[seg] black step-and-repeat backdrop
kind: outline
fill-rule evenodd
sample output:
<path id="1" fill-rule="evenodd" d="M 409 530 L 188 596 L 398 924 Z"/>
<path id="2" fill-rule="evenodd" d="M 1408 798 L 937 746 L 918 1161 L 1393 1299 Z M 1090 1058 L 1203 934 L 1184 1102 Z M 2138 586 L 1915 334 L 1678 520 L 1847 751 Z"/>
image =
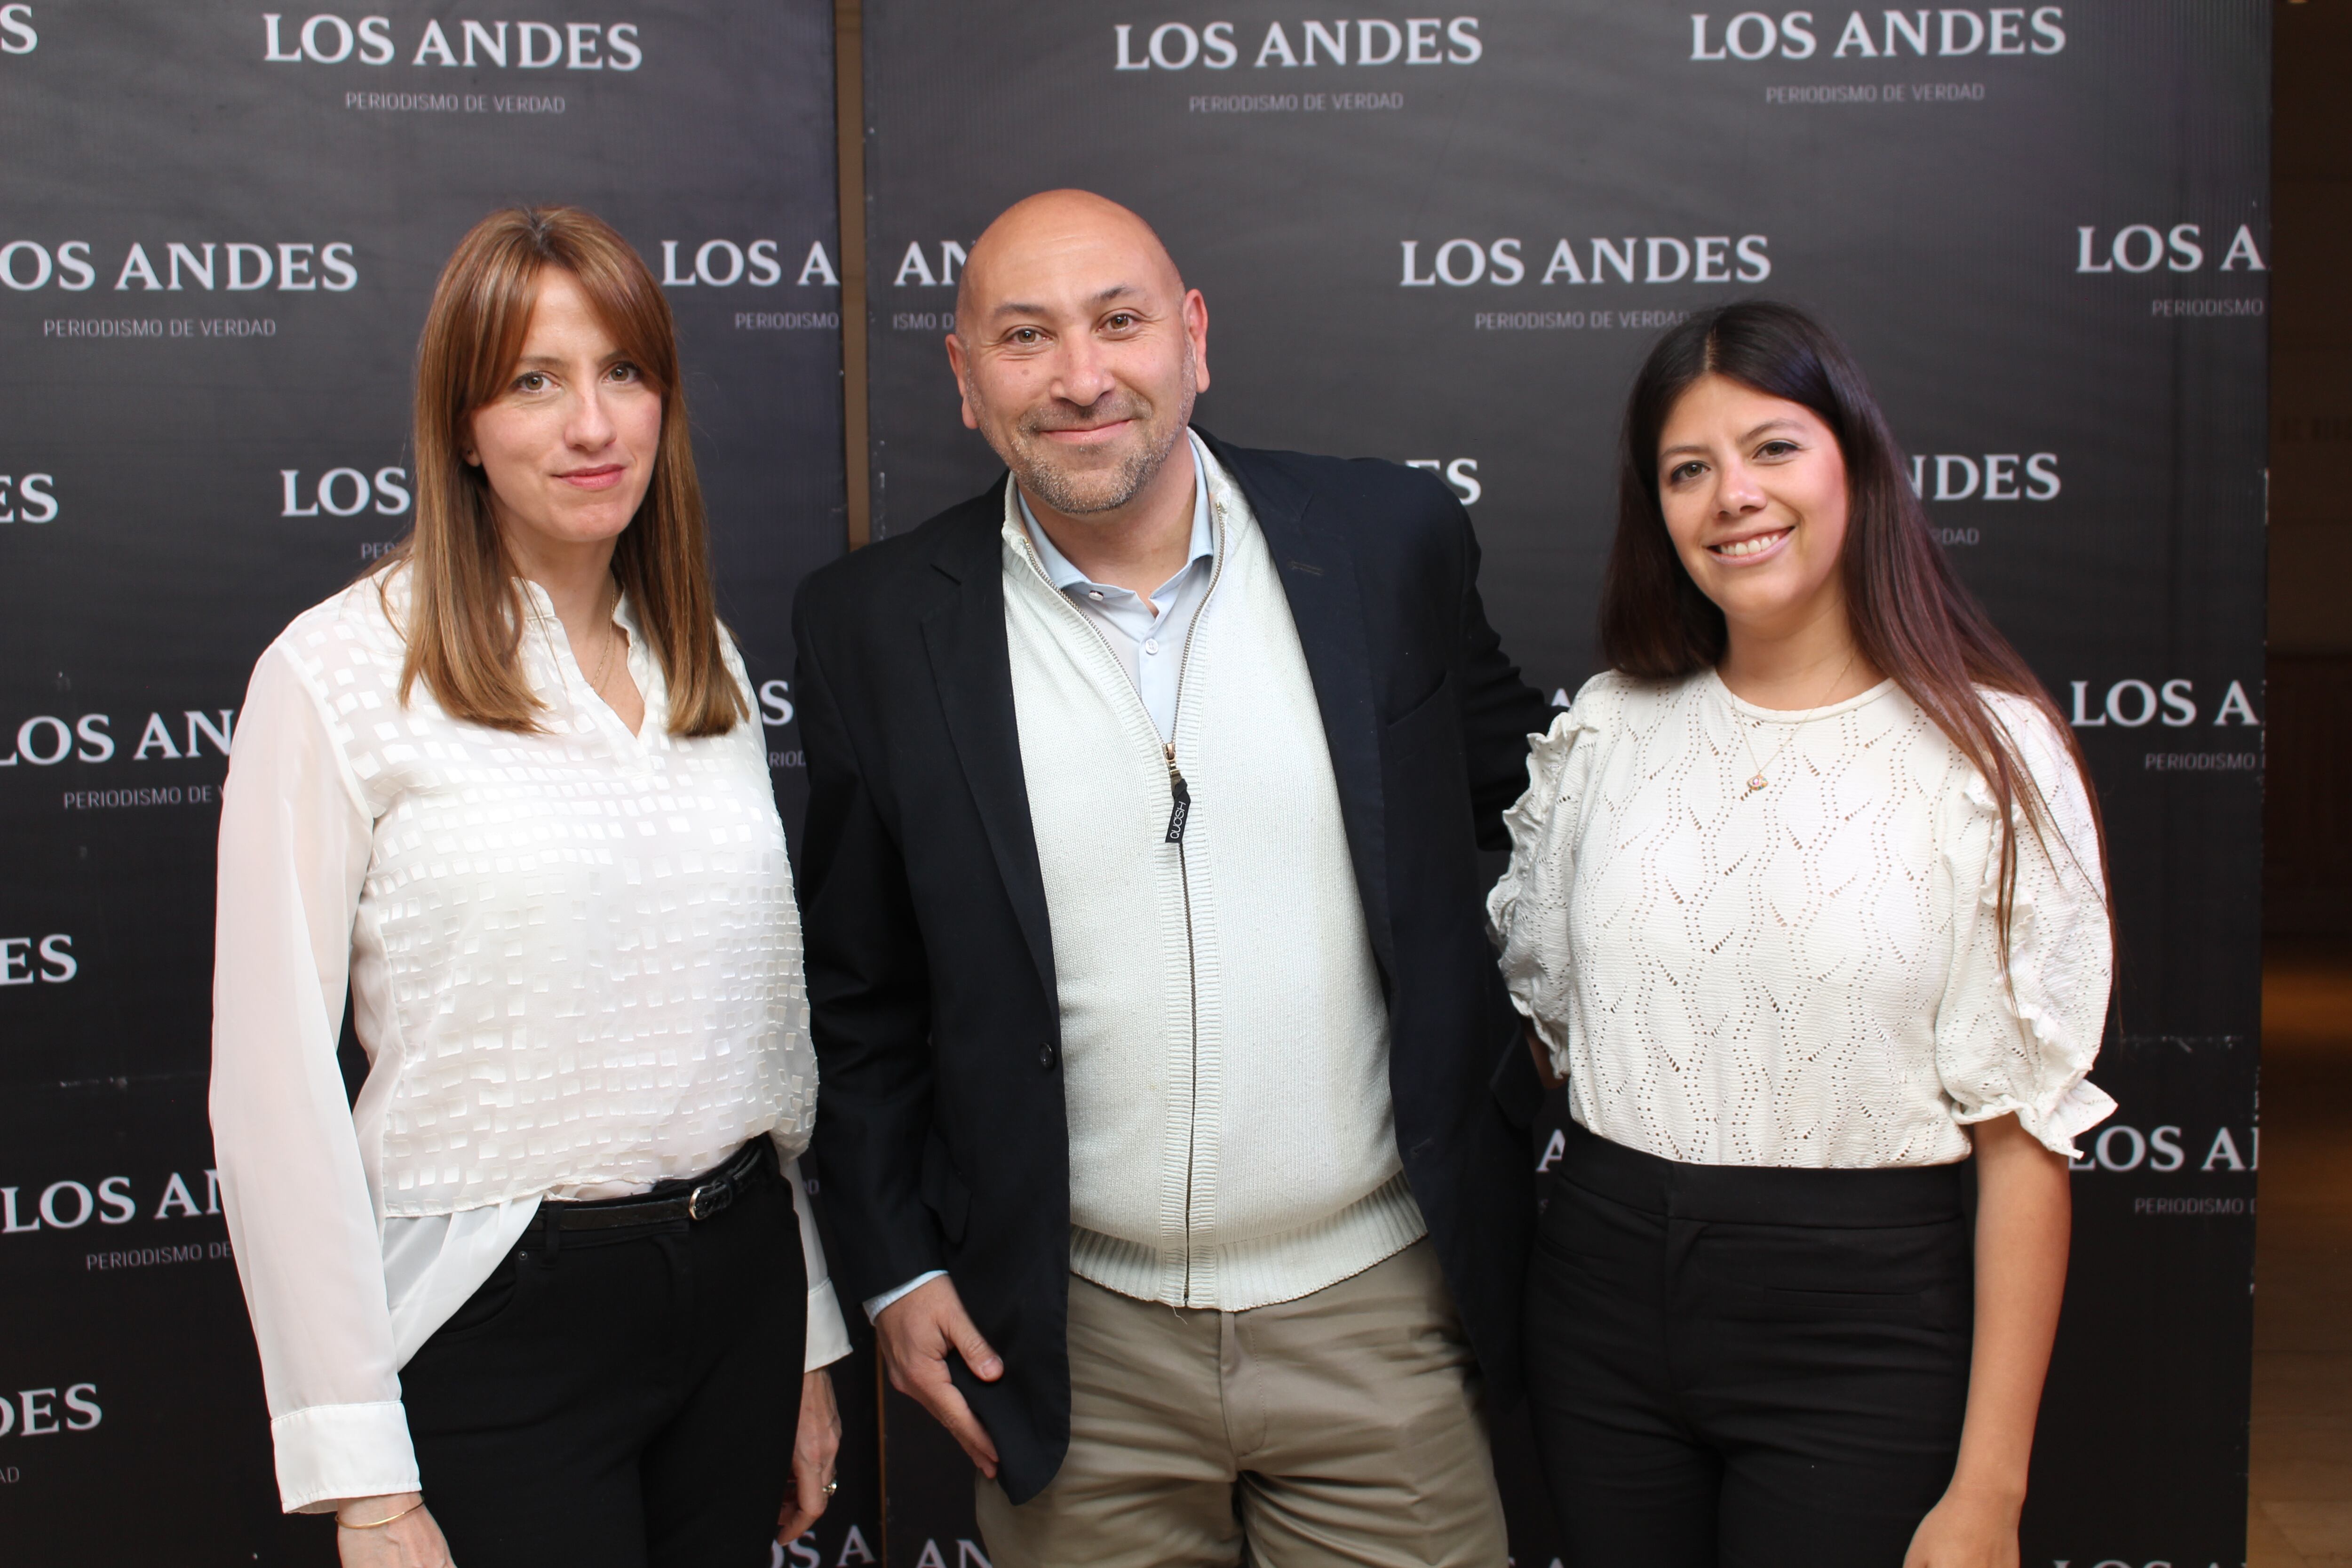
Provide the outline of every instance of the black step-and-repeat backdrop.
<path id="1" fill-rule="evenodd" d="M 845 540 L 832 8 L 826 1 L 538 0 L 518 9 L 446 0 L 265 7 L 185 0 L 14 0 L 0 9 L 0 1559 L 15 1566 L 331 1562 L 328 1526 L 279 1519 L 255 1356 L 223 1225 L 206 1120 L 214 842 L 226 755 L 252 661 L 289 617 L 344 584 L 410 525 L 409 403 L 413 352 L 435 275 L 461 233 L 509 202 L 578 201 L 611 219 L 656 268 L 677 318 L 726 615 L 747 653 L 787 809 L 799 804 L 789 692 L 791 591 Z M 786 1563 L 879 1560 L 870 1364 L 845 1369 L 852 1452 L 834 1515 Z"/>
<path id="2" fill-rule="evenodd" d="M 1235 441 L 1396 458 L 1442 473 L 1481 526 L 1489 605 L 1521 663 L 1563 699 L 1588 672 L 1614 417 L 1633 366 L 1679 311 L 1749 292 L 1810 304 L 1855 342 L 1892 408 L 1947 548 L 2052 685 L 2088 748 L 2111 821 L 2126 970 L 2099 1079 L 2125 1105 L 2080 1167 L 2076 1260 L 2028 1517 L 2028 1562 L 2124 1568 L 2240 1562 L 2253 1203 L 2268 14 L 2261 0 L 1696 13 L 1661 5 L 1517 1 L 1461 14 L 1311 18 L 1259 5 L 976 7 L 939 0 L 872 0 L 866 21 L 875 532 L 902 531 L 984 481 L 993 462 L 959 423 L 940 348 L 962 254 L 989 216 L 1031 189 L 1075 183 L 1125 199 L 1159 225 L 1212 305 L 1217 384 L 1200 417 Z M 575 199 L 609 216 L 653 262 L 679 317 L 728 615 L 750 657 L 788 819 L 799 805 L 785 612 L 796 579 L 841 547 L 840 358 L 828 6 L 551 1 L 526 19 L 446 3 L 280 13 L 146 0 L 0 3 L 0 1542 L 11 1563 L 324 1563 L 324 1528 L 278 1517 L 256 1371 L 220 1216 L 205 1118 L 213 843 L 223 762 L 251 659 L 287 617 L 344 582 L 406 528 L 408 363 L 433 275 L 459 233 L 499 203 Z M 962 1460 L 924 1415 L 890 1404 L 886 1522 L 869 1360 L 840 1368 L 849 1437 L 835 1512 L 780 1563 L 982 1564 Z M 1549 1562 L 1549 1528 L 1517 1427 L 1499 1445 L 1519 1562 Z"/>
<path id="3" fill-rule="evenodd" d="M 1594 668 L 1592 614 L 1610 523 L 1610 454 L 1623 389 L 1659 331 L 1698 306 L 1753 294 L 1815 309 L 1854 343 L 1887 403 L 1943 542 L 2078 727 L 2108 814 L 2125 960 L 2118 1013 L 2096 1075 L 2123 1110 L 2084 1144 L 2070 1296 L 2038 1446 L 2025 1560 L 2094 1568 L 2242 1562 L 2254 1166 L 2262 714 L 2269 13 L 2265 0 L 2078 0 L 2043 5 L 1697 11 L 1656 0 L 1475 0 L 1465 11 L 1312 13 L 1264 0 L 971 6 L 954 0 L 869 0 L 865 10 L 875 533 L 899 533 L 983 484 L 996 465 L 960 421 L 942 350 L 962 254 L 995 211 L 1036 188 L 1080 184 L 1129 203 L 1156 225 L 1210 306 L 1215 384 L 1196 417 L 1230 441 L 1412 461 L 1445 477 L 1480 528 L 1487 606 L 1529 676 L 1565 699 Z M 919 1411 L 889 1409 L 890 1559 L 909 1566 L 977 1562 L 967 1469 Z M 1549 1563 L 1552 1531 L 1517 1429 L 1501 1441 L 1517 1562 Z"/>

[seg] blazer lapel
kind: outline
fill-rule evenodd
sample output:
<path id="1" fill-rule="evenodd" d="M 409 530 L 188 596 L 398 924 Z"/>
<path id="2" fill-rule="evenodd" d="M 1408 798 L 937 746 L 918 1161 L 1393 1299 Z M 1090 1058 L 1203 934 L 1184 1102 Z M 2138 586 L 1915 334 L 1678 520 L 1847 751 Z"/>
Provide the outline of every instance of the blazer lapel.
<path id="1" fill-rule="evenodd" d="M 1019 746 L 1003 610 L 1000 528 L 1002 486 L 989 492 L 1000 510 L 994 513 L 974 503 L 970 527 L 958 527 L 932 563 L 956 585 L 921 621 L 922 633 L 950 734 L 1046 998 L 1057 995 L 1048 916 Z"/>
<path id="2" fill-rule="evenodd" d="M 1374 698 L 1370 658 L 1352 546 L 1332 519 L 1315 519 L 1312 497 L 1270 482 L 1242 455 L 1202 431 L 1203 440 L 1244 491 L 1270 550 L 1287 598 L 1317 695 L 1359 889 L 1376 956 L 1388 976 L 1396 973 L 1386 881 L 1384 796 L 1379 711 Z"/>

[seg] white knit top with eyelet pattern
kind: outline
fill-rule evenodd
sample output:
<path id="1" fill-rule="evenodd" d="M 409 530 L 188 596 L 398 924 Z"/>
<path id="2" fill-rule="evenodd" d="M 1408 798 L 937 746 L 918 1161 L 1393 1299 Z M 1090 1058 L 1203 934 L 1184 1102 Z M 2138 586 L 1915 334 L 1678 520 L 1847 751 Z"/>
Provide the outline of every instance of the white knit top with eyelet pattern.
<path id="1" fill-rule="evenodd" d="M 1513 860 L 1487 905 L 1509 992 L 1548 1047 L 1578 1123 L 1607 1140 L 1675 1162 L 1723 1165 L 1861 1168 L 1949 1163 L 1969 1154 L 1968 1125 L 2012 1113 L 2035 1139 L 2073 1157 L 2074 1138 L 2115 1110 L 2086 1077 L 2100 1045 L 2111 978 L 2111 932 L 2085 787 L 2052 721 L 2030 701 L 1986 693 L 2049 806 L 2055 837 L 2045 846 L 2022 812 L 2004 826 L 1985 780 L 1891 679 L 1847 701 L 1800 713 L 1744 703 L 1710 670 L 1677 682 L 1648 683 L 1612 672 L 1595 677 L 1533 748 L 1529 789 L 1507 815 Z M 1996 930 L 2000 836 L 2020 832 L 2007 977 Z"/>
<path id="2" fill-rule="evenodd" d="M 416 1485 L 397 1371 L 494 1270 L 545 1198 L 613 1198 L 713 1170 L 749 1139 L 772 1137 L 793 1181 L 810 1275 L 808 1363 L 822 1366 L 847 1345 L 793 1160 L 808 1139 L 816 1089 L 791 872 L 757 714 L 721 736 L 672 737 L 664 675 L 625 600 L 615 610 L 646 714 L 634 734 L 586 681 L 543 590 L 527 582 L 520 668 L 543 706 L 540 733 L 514 734 L 452 719 L 421 679 L 400 700 L 405 578 L 395 572 L 385 598 L 366 580 L 299 616 L 259 658 L 236 731 L 222 811 L 211 1105 L 226 1212 L 259 1346 L 284 1506 L 297 1510 Z M 350 1103 L 335 1056 L 347 985 L 369 1074 Z M 749 696 L 740 658 L 721 632 L 728 671 Z"/>

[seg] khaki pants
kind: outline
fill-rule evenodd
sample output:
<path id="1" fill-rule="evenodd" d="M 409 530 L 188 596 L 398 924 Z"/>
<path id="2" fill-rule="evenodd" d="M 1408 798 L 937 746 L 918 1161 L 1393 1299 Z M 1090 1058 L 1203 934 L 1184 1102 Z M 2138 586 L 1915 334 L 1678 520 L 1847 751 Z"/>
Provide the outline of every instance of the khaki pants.
<path id="1" fill-rule="evenodd" d="M 1507 1549 L 1472 1357 L 1429 1242 L 1423 1240 L 1370 1269 L 1305 1298 L 1237 1313 L 1181 1310 L 1128 1298 L 1071 1277 L 1068 1339 L 1072 1382 L 1072 1441 L 1061 1469 L 1044 1493 L 1018 1508 L 988 1479 L 977 1481 L 978 1520 L 995 1568 L 1227 1568 L 1245 1561 L 1260 1568 L 1338 1564 L 1502 1568 Z"/>

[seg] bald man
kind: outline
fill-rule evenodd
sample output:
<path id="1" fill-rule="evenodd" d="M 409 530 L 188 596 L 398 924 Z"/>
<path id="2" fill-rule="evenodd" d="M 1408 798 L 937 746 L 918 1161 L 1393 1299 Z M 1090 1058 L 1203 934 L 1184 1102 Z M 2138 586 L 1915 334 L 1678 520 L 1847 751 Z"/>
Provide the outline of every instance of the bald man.
<path id="1" fill-rule="evenodd" d="M 813 575 L 795 605 L 799 710 L 810 785 L 803 879 L 807 977 L 823 1080 L 815 1148 L 843 1246 L 835 1271 L 867 1305 L 893 1384 L 928 1406 L 974 1459 L 980 1523 L 996 1565 L 1502 1564 L 1507 1550 L 1484 1423 L 1488 1403 L 1517 1393 L 1518 1304 L 1533 1214 L 1524 1125 L 1540 1092 L 1485 937 L 1477 847 L 1504 847 L 1500 813 L 1525 788 L 1527 738 L 1549 721 L 1483 616 L 1468 517 L 1433 477 L 1398 465 L 1234 448 L 1190 426 L 1209 378 L 1207 308 L 1139 217 L 1098 195 L 1051 191 L 1007 210 L 971 250 L 948 353 L 964 414 L 1011 470 L 977 498 Z"/>

